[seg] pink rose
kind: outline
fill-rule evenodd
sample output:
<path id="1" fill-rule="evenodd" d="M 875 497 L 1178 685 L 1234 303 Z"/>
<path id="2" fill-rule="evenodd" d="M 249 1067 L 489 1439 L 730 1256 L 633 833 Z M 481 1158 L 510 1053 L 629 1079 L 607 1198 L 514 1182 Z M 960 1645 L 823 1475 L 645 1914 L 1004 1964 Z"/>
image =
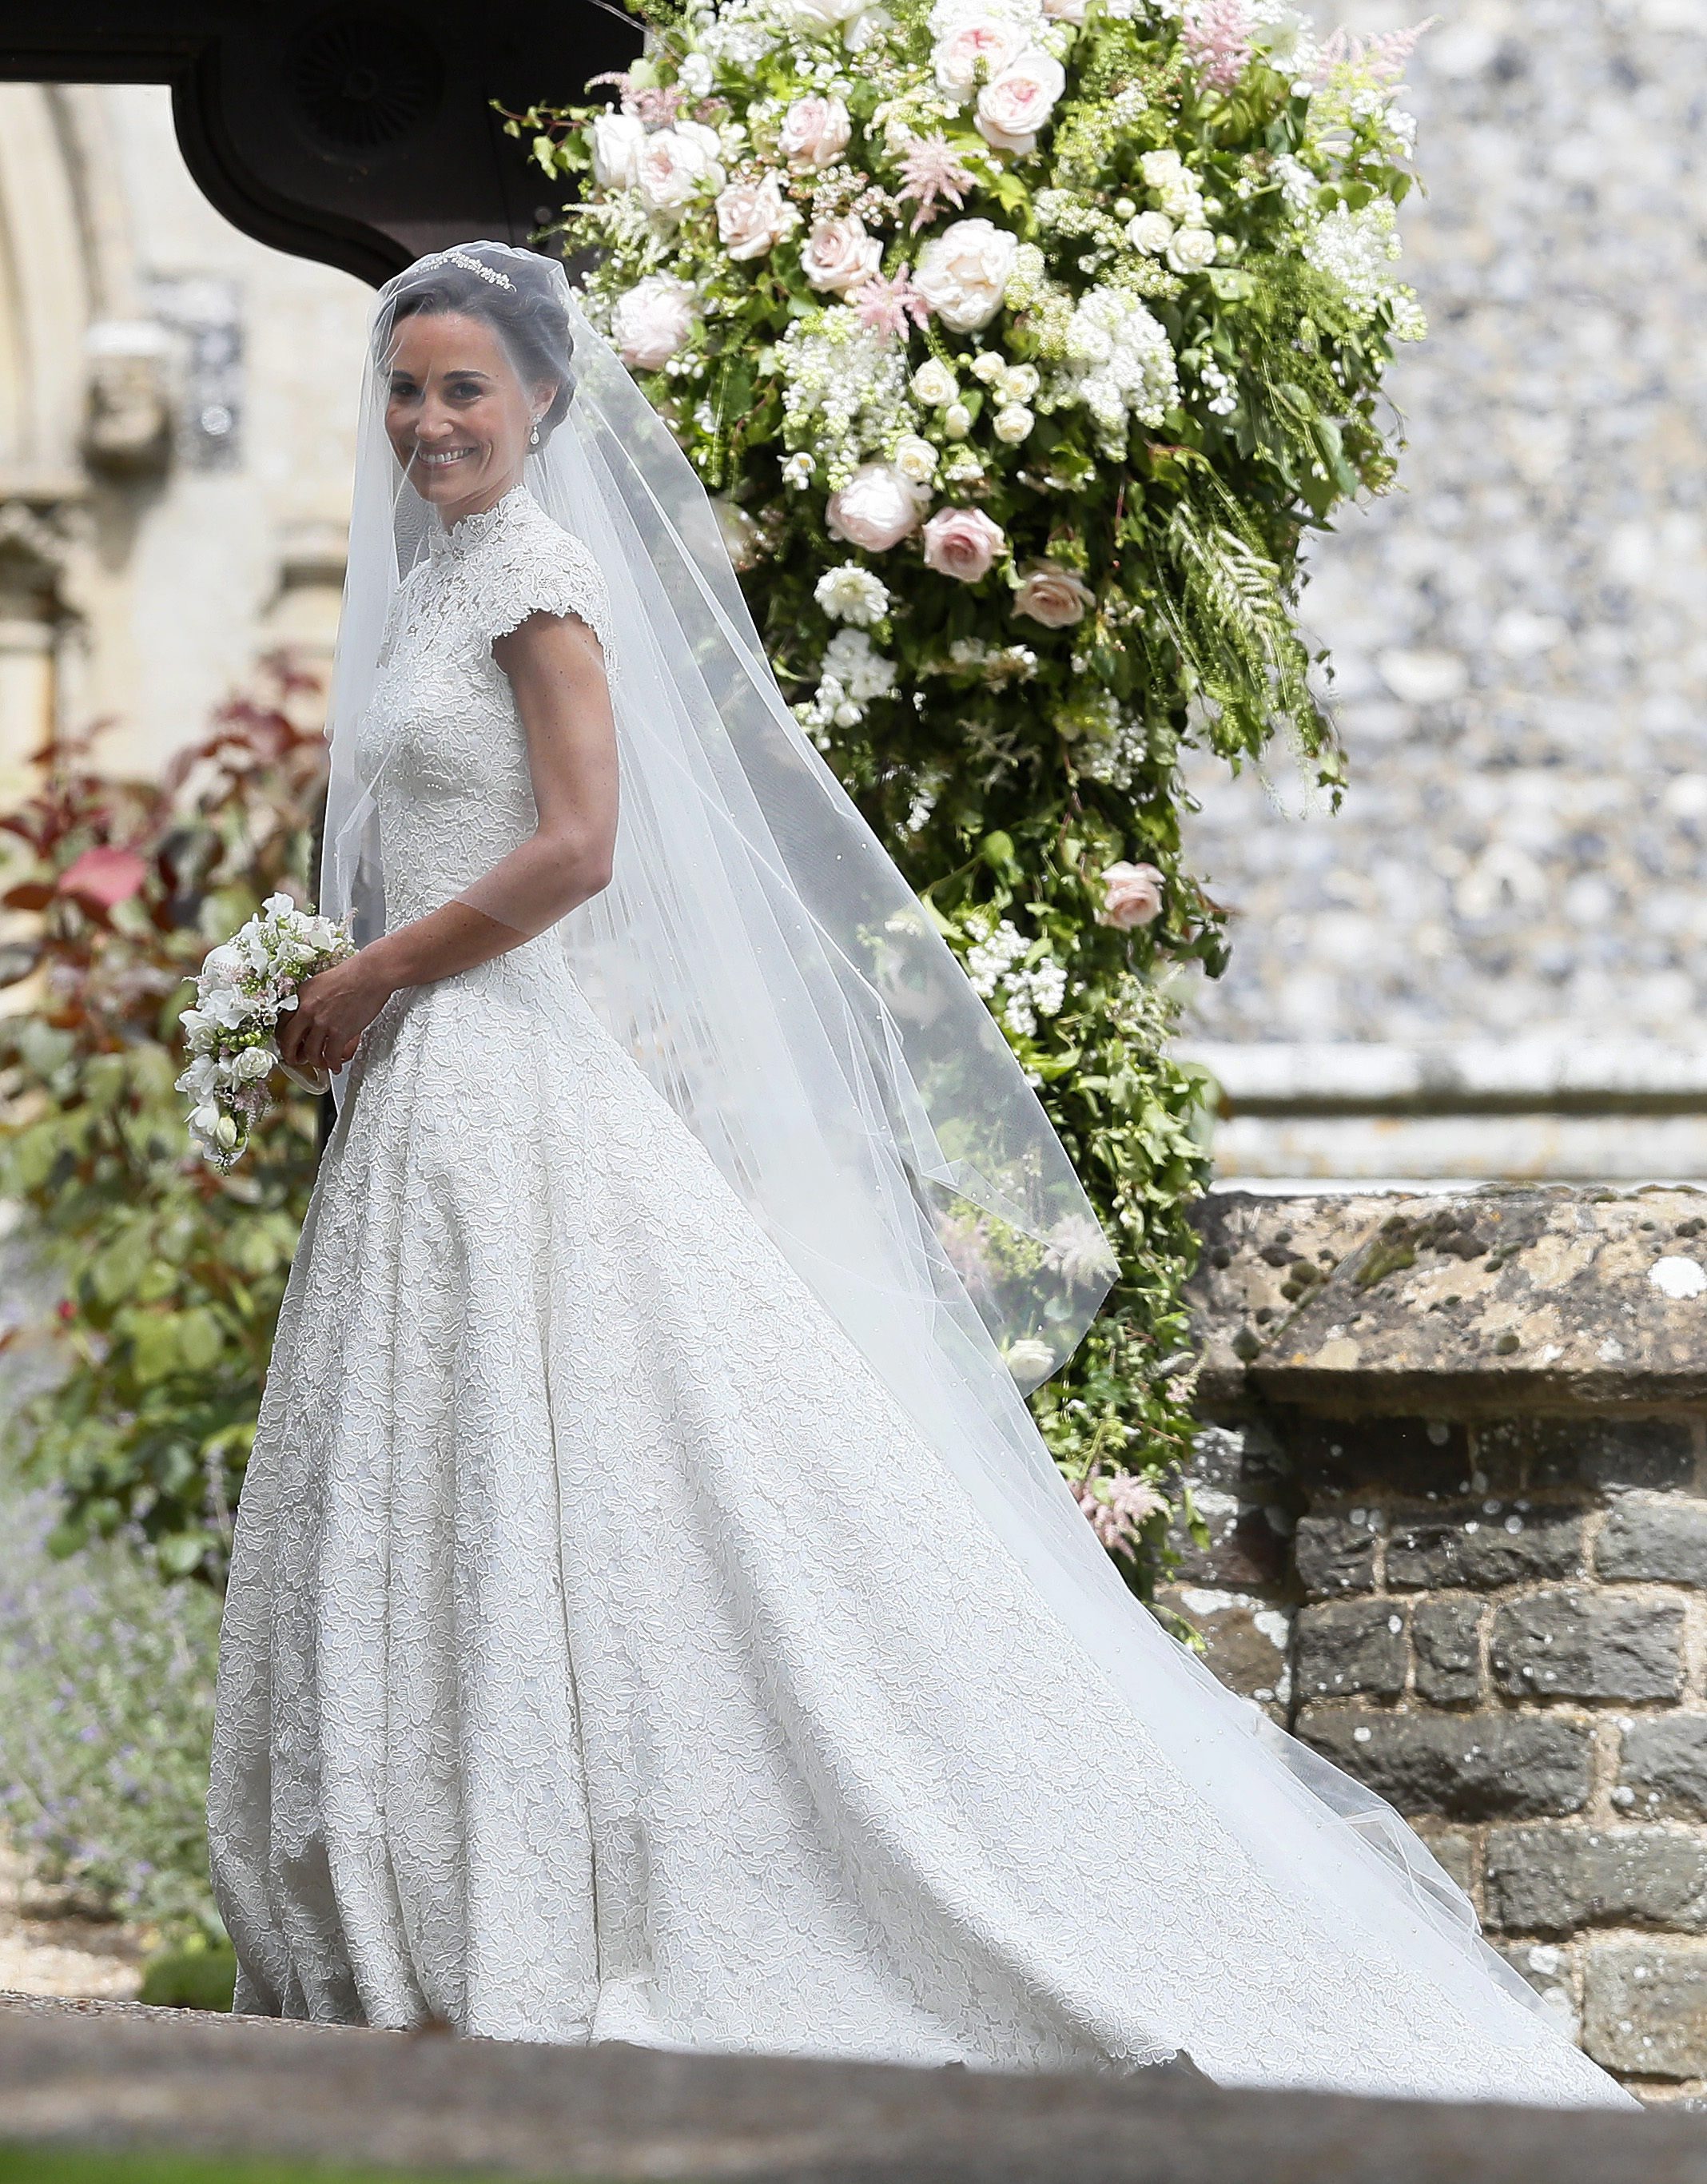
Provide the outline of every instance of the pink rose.
<path id="1" fill-rule="evenodd" d="M 996 19 L 965 23 L 937 42 L 933 57 L 937 85 L 949 96 L 962 103 L 971 96 L 980 66 L 987 81 L 998 75 L 1018 59 L 1026 43 L 1024 31 L 1016 25 Z"/>
<path id="2" fill-rule="evenodd" d="M 648 371 L 659 370 L 685 345 L 692 332 L 695 317 L 695 292 L 689 284 L 669 276 L 655 275 L 644 278 L 618 298 L 612 313 L 612 335 L 622 362 L 632 370 Z"/>
<path id="3" fill-rule="evenodd" d="M 720 242 L 731 259 L 744 263 L 763 255 L 798 223 L 800 214 L 783 198 L 775 177 L 767 176 L 761 181 L 732 184 L 721 192 L 715 201 Z"/>
<path id="4" fill-rule="evenodd" d="M 1160 871 L 1150 864 L 1120 861 L 1106 867 L 1101 875 L 1105 890 L 1103 907 L 1096 912 L 1096 922 L 1124 931 L 1151 923 L 1162 911 L 1164 879 Z"/>
<path id="5" fill-rule="evenodd" d="M 840 98 L 813 96 L 798 99 L 789 108 L 779 134 L 778 148 L 791 169 L 823 169 L 833 164 L 851 141 L 851 126 L 849 111 Z"/>
<path id="6" fill-rule="evenodd" d="M 848 483 L 829 497 L 826 510 L 827 526 L 833 536 L 873 553 L 888 550 L 916 529 L 920 517 L 919 502 L 903 478 L 886 464 L 869 464 L 860 466 Z"/>
<path id="7" fill-rule="evenodd" d="M 1051 628 L 1066 627 L 1079 621 L 1095 602 L 1095 594 L 1075 573 L 1046 560 L 1028 564 L 1013 598 L 1013 611 Z"/>
<path id="8" fill-rule="evenodd" d="M 957 220 L 924 243 L 914 270 L 914 286 L 927 304 L 950 329 L 957 332 L 974 332 L 987 325 L 1001 308 L 1005 285 L 1012 272 L 1018 248 L 1018 237 L 984 218 Z"/>
<path id="9" fill-rule="evenodd" d="M 108 911 L 137 894 L 144 884 L 148 868 L 142 858 L 132 850 L 109 846 L 97 846 L 85 850 L 58 877 L 57 891 Z"/>
<path id="10" fill-rule="evenodd" d="M 700 185 L 708 181 L 713 188 L 721 188 L 726 176 L 717 155 L 719 142 L 716 132 L 705 125 L 684 121 L 673 129 L 660 131 L 648 137 L 638 153 L 635 181 L 646 210 L 674 221 Z"/>
<path id="11" fill-rule="evenodd" d="M 1034 47 L 1022 53 L 1014 64 L 983 86 L 977 98 L 974 123 L 980 134 L 996 148 L 1022 155 L 1035 150 L 1038 131 L 1047 121 L 1066 85 L 1063 64 L 1047 53 Z"/>
<path id="12" fill-rule="evenodd" d="M 976 582 L 986 574 L 1007 541 L 1002 529 L 979 510 L 945 509 L 935 514 L 923 527 L 923 559 L 928 567 L 966 583 Z"/>
<path id="13" fill-rule="evenodd" d="M 802 267 L 809 284 L 817 290 L 845 292 L 877 276 L 882 253 L 880 241 L 868 235 L 859 216 L 850 214 L 836 219 L 820 220 L 814 224 L 801 252 Z"/>

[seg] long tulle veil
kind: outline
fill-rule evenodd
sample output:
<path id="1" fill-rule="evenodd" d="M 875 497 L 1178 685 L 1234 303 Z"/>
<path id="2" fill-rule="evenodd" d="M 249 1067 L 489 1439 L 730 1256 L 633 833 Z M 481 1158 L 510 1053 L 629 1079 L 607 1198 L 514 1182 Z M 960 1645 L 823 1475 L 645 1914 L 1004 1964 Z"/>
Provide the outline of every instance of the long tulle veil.
<path id="1" fill-rule="evenodd" d="M 359 939 L 384 929 L 387 871 L 375 790 L 386 756 L 357 750 L 391 608 L 438 519 L 403 479 L 383 432 L 383 354 L 398 300 L 454 261 L 518 284 L 552 283 L 572 335 L 572 397 L 564 420 L 527 465 L 524 482 L 545 512 L 591 549 L 609 589 L 622 810 L 611 885 L 555 928 L 594 1011 L 698 1135 L 739 1194 L 940 1456 L 946 1480 L 1018 1563 L 1081 1661 L 1084 1704 L 1130 1707 L 1162 1769 L 1185 1776 L 1256 1873 L 1310 1908 L 1354 1955 L 1420 1964 L 1471 2020 L 1493 2005 L 1491 1982 L 1533 2004 L 1533 1991 L 1481 1940 L 1470 1903 L 1391 1808 L 1229 1691 L 1133 1598 L 1088 1526 L 1030 1420 L 1024 1385 L 1071 1352 L 1108 1290 L 1113 1256 L 1070 1162 L 1005 1039 L 938 931 L 789 710 L 766 659 L 706 493 L 687 459 L 581 307 L 562 268 L 531 254 L 475 242 L 420 261 L 380 292 L 364 392 L 349 560 L 331 708 L 332 770 L 321 907 L 354 919 Z"/>

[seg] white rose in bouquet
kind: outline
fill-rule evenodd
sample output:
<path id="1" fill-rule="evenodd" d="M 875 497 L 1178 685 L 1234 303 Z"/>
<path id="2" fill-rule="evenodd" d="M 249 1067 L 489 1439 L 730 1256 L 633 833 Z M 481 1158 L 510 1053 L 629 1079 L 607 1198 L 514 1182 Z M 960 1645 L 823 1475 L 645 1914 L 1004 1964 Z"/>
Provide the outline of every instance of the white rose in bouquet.
<path id="1" fill-rule="evenodd" d="M 602 114 L 594 123 L 589 136 L 594 179 L 602 188 L 633 188 L 638 184 L 639 157 L 647 136 L 644 127 L 637 117 L 618 112 Z"/>
<path id="2" fill-rule="evenodd" d="M 914 275 L 914 286 L 932 310 L 954 332 L 974 332 L 988 324 L 1001 308 L 1006 283 L 1013 269 L 1018 245 L 1016 237 L 981 217 L 955 221 L 940 235 L 930 238 L 921 251 Z"/>
<path id="3" fill-rule="evenodd" d="M 658 370 L 685 346 L 692 332 L 696 315 L 695 292 L 688 283 L 670 276 L 653 275 L 643 279 L 618 299 L 611 313 L 612 336 L 622 361 L 630 370 Z"/>
<path id="4" fill-rule="evenodd" d="M 1215 264 L 1217 255 L 1217 240 L 1207 227 L 1187 226 L 1178 229 L 1169 244 L 1166 254 L 1167 261 L 1173 270 L 1182 275 L 1201 272 Z"/>

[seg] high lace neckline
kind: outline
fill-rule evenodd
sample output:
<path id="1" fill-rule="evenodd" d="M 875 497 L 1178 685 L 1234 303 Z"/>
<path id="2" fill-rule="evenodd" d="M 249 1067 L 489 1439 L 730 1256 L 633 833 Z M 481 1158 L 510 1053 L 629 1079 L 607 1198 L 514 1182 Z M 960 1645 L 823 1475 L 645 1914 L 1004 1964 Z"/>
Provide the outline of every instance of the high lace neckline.
<path id="1" fill-rule="evenodd" d="M 437 521 L 428 532 L 430 552 L 435 560 L 460 558 L 490 538 L 506 518 L 518 511 L 521 502 L 528 497 L 526 483 L 520 481 L 488 508 L 471 513 L 449 526 Z"/>

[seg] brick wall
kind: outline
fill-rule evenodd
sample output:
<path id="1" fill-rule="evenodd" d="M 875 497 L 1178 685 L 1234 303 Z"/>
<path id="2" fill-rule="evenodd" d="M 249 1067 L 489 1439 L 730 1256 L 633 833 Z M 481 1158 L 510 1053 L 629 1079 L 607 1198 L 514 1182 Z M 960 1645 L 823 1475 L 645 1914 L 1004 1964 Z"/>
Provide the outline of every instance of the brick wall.
<path id="1" fill-rule="evenodd" d="M 1203 1631 L 1220 1673 L 1411 1818 L 1477 1906 L 1487 1932 L 1600 2062 L 1658 2098 L 1707 2089 L 1707 1390 L 1696 1388 L 1687 1346 L 1673 1342 L 1675 1400 L 1655 1402 L 1654 1313 L 1704 1303 L 1664 1297 L 1645 1277 L 1657 1260 L 1697 1254 L 1692 1195 L 1554 1193 L 1433 1203 L 1423 1234 L 1464 1237 L 1440 1212 L 1525 1237 L 1490 1273 L 1499 1237 L 1470 1258 L 1423 1250 L 1392 1271 L 1393 1201 L 1219 1200 L 1212 1206 L 1199 1325 L 1208 1346 L 1197 1490 L 1212 1544 L 1191 1547 L 1170 1601 Z M 1536 1370 L 1531 1328 L 1505 1348 L 1513 1295 L 1528 1281 L 1531 1307 L 1577 1318 L 1576 1355 L 1596 1360 L 1587 1374 Z M 1432 1256 L 1453 1306 L 1430 1311 Z"/>

